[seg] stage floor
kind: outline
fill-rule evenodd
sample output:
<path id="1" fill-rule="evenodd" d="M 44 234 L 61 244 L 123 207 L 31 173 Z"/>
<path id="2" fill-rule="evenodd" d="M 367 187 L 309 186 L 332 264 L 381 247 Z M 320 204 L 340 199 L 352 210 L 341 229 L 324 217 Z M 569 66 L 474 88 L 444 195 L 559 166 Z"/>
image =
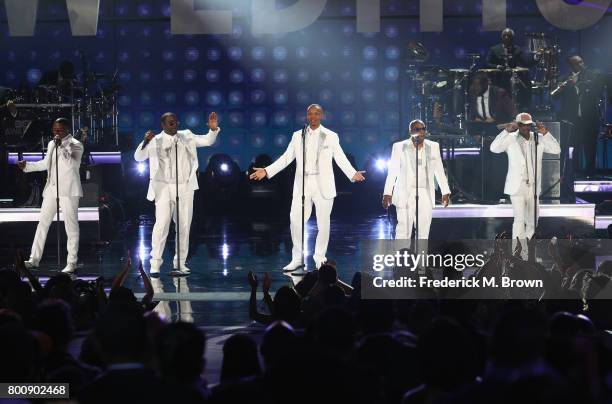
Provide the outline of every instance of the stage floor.
<path id="1" fill-rule="evenodd" d="M 291 260 L 291 243 L 287 218 L 260 218 L 256 220 L 221 218 L 194 218 L 188 264 L 193 273 L 187 278 L 174 278 L 169 276 L 174 246 L 172 229 L 165 253 L 161 276 L 153 279 L 158 311 L 168 317 L 194 321 L 199 325 L 238 326 L 249 324 L 247 304 L 250 290 L 246 274 L 251 270 L 260 275 L 269 271 L 272 281 L 272 292 L 283 285 L 294 283 L 302 278 L 283 274 L 281 268 Z M 128 251 L 132 254 L 133 267 L 124 284 L 141 296 L 144 289 L 136 267 L 139 259 L 143 258 L 147 272 L 152 226 L 151 218 L 143 216 L 133 224 L 126 223 L 125 228 L 112 243 L 81 242 L 78 275 L 87 279 L 103 276 L 110 281 L 121 268 Z M 333 211 L 330 242 L 327 257 L 336 261 L 340 278 L 348 283 L 359 268 L 357 253 L 361 240 L 392 239 L 395 220 L 392 209 L 389 214 L 361 214 L 357 212 L 339 212 Z M 497 232 L 511 230 L 512 218 L 512 205 L 454 205 L 447 208 L 435 207 L 431 235 L 431 239 L 492 239 Z M 542 205 L 540 224 L 547 234 L 571 235 L 595 237 L 595 216 L 593 204 Z M 0 209 L 0 236 L 5 266 L 11 263 L 10 253 L 16 248 L 22 248 L 28 254 L 33 234 L 15 239 L 11 227 L 32 223 L 36 218 L 31 208 L 23 211 L 23 222 L 18 220 L 19 211 Z M 40 273 L 43 278 L 57 272 L 54 243 L 55 233 L 49 231 L 49 238 Z M 307 227 L 307 243 L 309 255 L 313 248 L 316 222 L 313 216 Z M 314 264 L 310 256 L 307 265 L 312 269 Z"/>

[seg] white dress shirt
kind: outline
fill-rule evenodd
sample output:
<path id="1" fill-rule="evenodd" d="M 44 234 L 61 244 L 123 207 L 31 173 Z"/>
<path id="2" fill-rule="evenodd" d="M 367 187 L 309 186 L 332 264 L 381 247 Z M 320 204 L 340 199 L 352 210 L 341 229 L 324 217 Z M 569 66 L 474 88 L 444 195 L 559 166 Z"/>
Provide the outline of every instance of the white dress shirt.
<path id="1" fill-rule="evenodd" d="M 520 176 L 522 177 L 521 181 L 527 184 L 534 184 L 534 167 L 535 145 L 533 140 L 534 138 L 530 133 L 530 137 L 528 140 L 519 135 L 517 137 L 517 141 L 519 144 L 521 152 L 525 161 L 525 169 Z"/>
<path id="2" fill-rule="evenodd" d="M 479 117 L 483 117 L 486 119 L 491 117 L 491 115 L 489 109 L 489 92 L 490 86 L 482 95 L 477 97 L 476 101 L 476 105 L 478 114 Z M 484 104 L 485 110 L 483 111 L 482 105 L 482 101 L 484 98 Z"/>
<path id="3" fill-rule="evenodd" d="M 422 189 L 428 189 L 427 178 L 427 172 L 428 168 L 427 163 L 427 158 L 425 158 L 425 147 L 421 147 L 418 152 L 418 187 Z M 416 170 L 415 163 L 414 164 L 415 156 L 415 147 L 413 142 L 410 142 L 408 153 L 409 158 L 412 164 L 413 170 Z M 416 187 L 416 180 L 410 185 L 414 190 Z"/>
<path id="4" fill-rule="evenodd" d="M 319 140 L 320 136 L 321 126 L 320 126 L 313 130 L 309 125 L 305 135 L 306 141 L 306 154 L 305 169 L 306 175 L 314 175 L 318 174 L 319 146 Z"/>

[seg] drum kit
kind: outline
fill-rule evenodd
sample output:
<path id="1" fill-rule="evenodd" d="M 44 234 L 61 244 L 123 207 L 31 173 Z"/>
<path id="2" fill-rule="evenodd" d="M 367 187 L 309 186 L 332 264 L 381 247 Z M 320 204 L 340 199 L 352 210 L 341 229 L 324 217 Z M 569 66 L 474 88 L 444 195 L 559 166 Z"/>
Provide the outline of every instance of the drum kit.
<path id="1" fill-rule="evenodd" d="M 537 102 L 530 107 L 535 110 L 549 110 L 551 102 L 547 96 L 556 83 L 559 74 L 558 67 L 559 46 L 544 33 L 527 34 L 527 51 L 537 62 L 533 69 L 532 79 L 530 76 L 530 69 L 523 67 L 508 67 L 500 69 L 478 68 L 480 54 L 472 53 L 467 55 L 468 66 L 449 68 L 425 64 L 429 56 L 429 50 L 420 42 L 410 42 L 407 47 L 408 75 L 409 79 L 408 94 L 410 116 L 423 120 L 438 136 L 451 135 L 468 135 L 467 130 L 470 85 L 476 73 L 484 73 L 494 85 L 507 89 L 515 106 L 520 107 L 527 102 L 520 94 L 526 94 L 537 98 Z"/>
<path id="2" fill-rule="evenodd" d="M 82 75 L 81 80 L 65 80 L 55 85 L 39 85 L 30 89 L 12 90 L 8 98 L 12 100 L 17 110 L 17 114 L 6 128 L 6 121 L 2 128 L 3 136 L 3 142 L 9 150 L 22 152 L 43 151 L 51 138 L 51 127 L 53 120 L 59 117 L 71 118 L 73 131 L 77 137 L 86 127 L 89 134 L 87 139 L 88 143 L 100 145 L 113 143 L 118 147 L 118 117 L 117 100 L 119 88 L 116 82 L 117 72 L 112 76 L 91 73 Z"/>

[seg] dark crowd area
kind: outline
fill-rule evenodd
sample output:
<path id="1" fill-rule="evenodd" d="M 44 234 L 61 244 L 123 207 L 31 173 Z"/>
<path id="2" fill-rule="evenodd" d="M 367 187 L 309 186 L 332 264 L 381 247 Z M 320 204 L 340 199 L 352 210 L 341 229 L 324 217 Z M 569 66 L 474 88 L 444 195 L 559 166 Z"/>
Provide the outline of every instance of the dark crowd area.
<path id="1" fill-rule="evenodd" d="M 5 382 L 69 382 L 71 401 L 82 403 L 200 403 L 508 403 L 604 403 L 612 401 L 612 307 L 608 297 L 612 295 L 612 263 L 606 260 L 597 268 L 585 269 L 579 243 L 561 248 L 552 243 L 547 248 L 554 265 L 547 269 L 534 259 L 530 242 L 526 256 L 520 249 L 510 252 L 499 243 L 486 265 L 470 276 L 508 276 L 514 279 L 545 278 L 544 287 L 519 295 L 500 289 L 499 295 L 457 299 L 433 288 L 417 299 L 389 300 L 369 300 L 361 297 L 361 283 L 369 281 L 367 274 L 356 272 L 349 285 L 338 278 L 336 264 L 331 260 L 316 271 L 308 272 L 296 286 L 282 286 L 271 296 L 269 274 L 247 274 L 251 292 L 248 312 L 254 323 L 238 330 L 225 340 L 219 384 L 211 385 L 203 378 L 206 361 L 207 332 L 192 323 L 167 321 L 152 310 L 156 301 L 147 273 L 137 265 L 147 291 L 141 300 L 121 284 L 133 269 L 129 259 L 122 265 L 107 292 L 103 278 L 89 283 L 65 274 L 57 274 L 41 285 L 37 276 L 23 266 L 23 253 L 17 252 L 14 266 L 0 270 L 0 381 Z M 68 348 L 77 336 L 83 339 L 78 353 L 71 352 Z M 442 276 L 458 276 L 447 271 Z M 257 301 L 263 291 L 263 302 Z"/>

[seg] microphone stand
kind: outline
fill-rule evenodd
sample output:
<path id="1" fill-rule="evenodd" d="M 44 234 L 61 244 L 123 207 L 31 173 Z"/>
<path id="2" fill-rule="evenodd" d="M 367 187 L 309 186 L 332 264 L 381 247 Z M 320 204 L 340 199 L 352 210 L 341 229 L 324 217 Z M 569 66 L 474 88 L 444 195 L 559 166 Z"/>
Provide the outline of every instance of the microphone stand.
<path id="1" fill-rule="evenodd" d="M 179 197 L 178 172 L 178 132 L 173 136 L 176 136 L 175 143 L 175 184 L 176 196 L 175 200 L 176 206 L 176 222 L 175 220 L 176 228 L 176 247 L 177 265 L 177 269 L 172 271 L 171 274 L 173 276 L 179 276 L 183 275 L 181 272 L 180 242 L 180 220 Z"/>
<path id="2" fill-rule="evenodd" d="M 305 175 L 306 177 L 305 168 L 306 148 L 305 141 L 305 137 L 308 124 L 303 127 L 301 135 L 302 139 L 302 185 L 301 208 L 301 265 L 297 268 L 303 268 L 304 271 L 306 271 L 306 267 L 305 244 L 305 225 L 304 221 L 305 213 Z"/>
<path id="3" fill-rule="evenodd" d="M 533 217 L 534 233 L 531 238 L 535 237 L 537 223 L 538 207 L 538 151 L 539 137 L 539 133 L 536 129 L 534 132 L 535 151 L 534 168 L 534 190 L 533 194 L 534 202 L 534 213 Z"/>
<path id="4" fill-rule="evenodd" d="M 417 136 L 413 140 L 415 148 L 415 179 L 416 179 L 415 183 L 416 187 L 415 202 L 416 203 L 415 210 L 415 254 L 418 254 L 418 250 L 419 232 L 418 234 L 419 226 L 419 185 L 418 181 L 419 179 L 418 170 L 419 172 L 418 165 L 418 156 L 420 140 Z"/>
<path id="5" fill-rule="evenodd" d="M 56 224 L 57 246 L 57 261 L 58 271 L 61 271 L 61 256 L 60 258 L 61 251 L 60 240 L 61 242 L 60 221 L 60 211 L 59 188 L 59 166 L 58 151 L 59 147 L 57 143 L 54 143 L 55 161 L 56 187 Z"/>

